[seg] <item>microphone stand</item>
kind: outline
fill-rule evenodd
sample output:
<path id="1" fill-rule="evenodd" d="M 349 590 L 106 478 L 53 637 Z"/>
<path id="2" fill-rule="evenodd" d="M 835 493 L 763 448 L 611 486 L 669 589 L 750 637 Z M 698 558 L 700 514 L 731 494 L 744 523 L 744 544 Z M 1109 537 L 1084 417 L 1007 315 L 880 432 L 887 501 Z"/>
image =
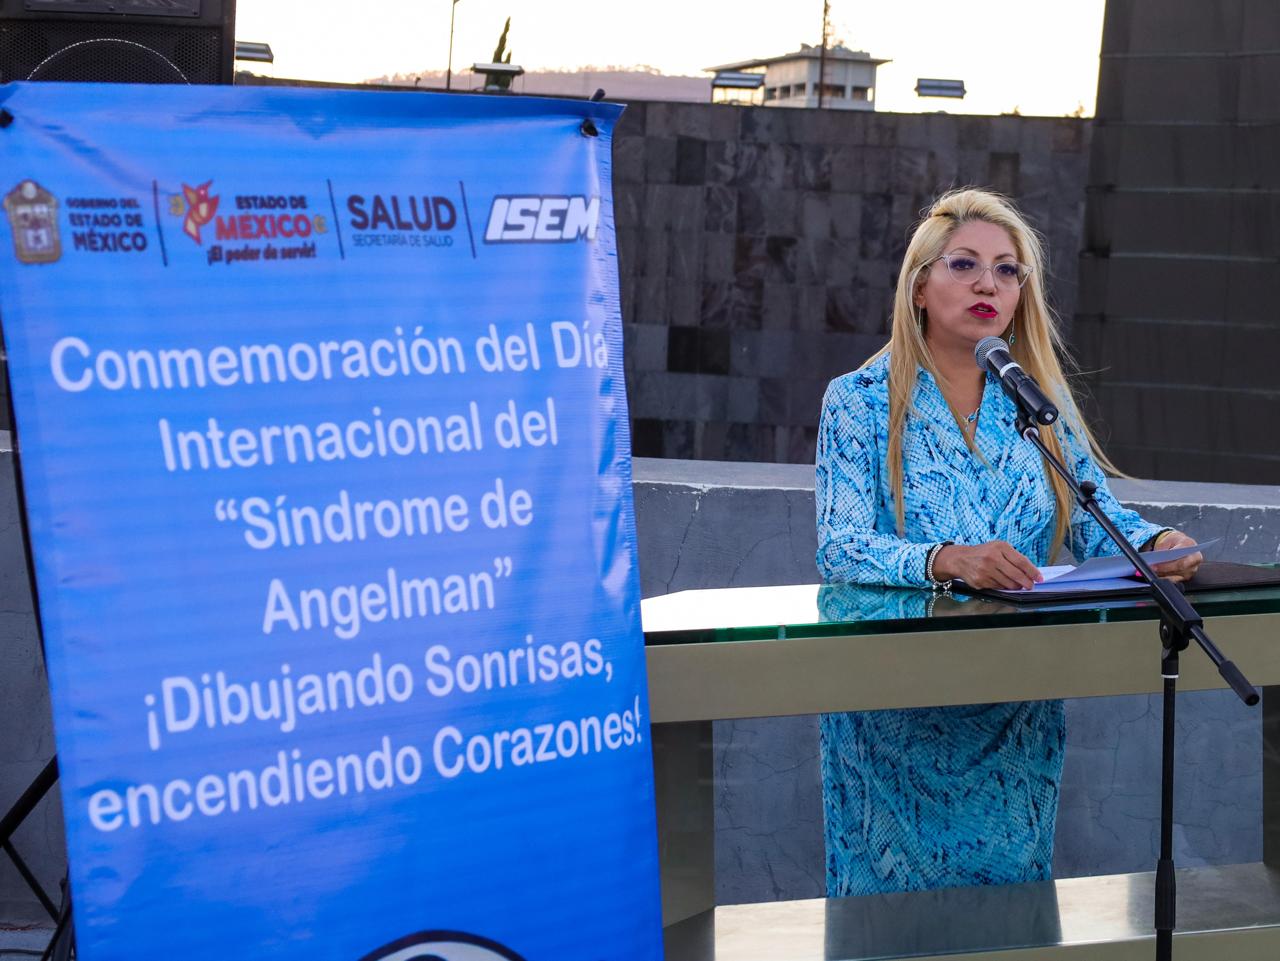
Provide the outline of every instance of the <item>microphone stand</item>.
<path id="1" fill-rule="evenodd" d="M 1172 934 L 1176 926 L 1176 893 L 1173 853 L 1173 785 L 1175 752 L 1174 729 L 1176 683 L 1179 671 L 1179 654 L 1193 638 L 1217 668 L 1219 673 L 1246 705 L 1255 706 L 1259 700 L 1258 694 L 1233 662 L 1225 658 L 1203 629 L 1203 620 L 1182 592 L 1170 581 L 1156 575 L 1138 550 L 1127 541 L 1094 499 L 1096 485 L 1088 481 L 1078 482 L 1071 473 L 1045 446 L 1031 413 L 1019 402 L 1019 414 L 1015 422 L 1018 433 L 1038 449 L 1046 462 L 1068 485 L 1080 507 L 1096 520 L 1151 589 L 1151 595 L 1160 609 L 1161 671 L 1163 679 L 1163 716 L 1160 851 L 1156 875 L 1155 902 L 1156 961 L 1172 961 Z"/>

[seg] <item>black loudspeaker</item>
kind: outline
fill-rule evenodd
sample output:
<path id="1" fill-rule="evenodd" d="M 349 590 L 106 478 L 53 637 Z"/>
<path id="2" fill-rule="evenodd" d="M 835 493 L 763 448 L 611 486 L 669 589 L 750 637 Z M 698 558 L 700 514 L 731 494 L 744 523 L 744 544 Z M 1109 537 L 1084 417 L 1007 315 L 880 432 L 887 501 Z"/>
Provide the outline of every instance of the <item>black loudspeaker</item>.
<path id="1" fill-rule="evenodd" d="M 0 81 L 29 80 L 92 82 L 230 84 L 234 75 L 234 0 L 0 0 Z"/>

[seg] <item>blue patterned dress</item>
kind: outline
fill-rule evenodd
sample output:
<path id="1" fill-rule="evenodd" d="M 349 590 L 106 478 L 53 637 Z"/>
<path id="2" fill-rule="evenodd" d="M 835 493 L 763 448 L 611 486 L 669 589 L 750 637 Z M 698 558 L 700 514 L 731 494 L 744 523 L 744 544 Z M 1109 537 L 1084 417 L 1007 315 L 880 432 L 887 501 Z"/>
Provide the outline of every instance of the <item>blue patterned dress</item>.
<path id="1" fill-rule="evenodd" d="M 1066 724 L 1060 700 L 824 715 L 820 722 L 828 895 L 836 896 L 1049 879 Z M 981 460 L 968 448 L 933 376 L 921 369 L 904 438 L 905 537 L 898 538 L 888 475 L 888 358 L 833 380 L 824 398 L 817 448 L 816 489 L 819 570 L 827 581 L 927 586 L 924 569 L 928 547 L 946 539 L 970 546 L 1003 539 L 1041 567 L 1053 558 L 1054 499 L 1038 452 L 1014 432 L 1015 407 L 990 375 L 985 386 L 974 438 Z M 1141 545 L 1161 529 L 1118 504 L 1088 451 L 1067 431 L 1067 461 L 1078 477 L 1097 484 L 1096 499 L 1132 544 Z M 1080 558 L 1117 552 L 1097 523 L 1077 507 L 1071 519 L 1069 547 Z"/>

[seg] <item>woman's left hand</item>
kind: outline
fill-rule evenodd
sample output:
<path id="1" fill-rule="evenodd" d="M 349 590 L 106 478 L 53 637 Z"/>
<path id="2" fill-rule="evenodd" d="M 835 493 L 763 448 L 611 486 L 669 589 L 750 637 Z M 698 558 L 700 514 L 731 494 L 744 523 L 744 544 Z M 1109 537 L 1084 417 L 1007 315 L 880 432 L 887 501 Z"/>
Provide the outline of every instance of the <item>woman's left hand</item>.
<path id="1" fill-rule="evenodd" d="M 1175 582 L 1185 582 L 1195 574 L 1203 561 L 1202 553 L 1196 552 L 1179 559 L 1155 566 L 1154 570 L 1157 575 L 1168 578 Z M 1193 538 L 1177 530 L 1165 534 L 1153 548 L 1155 550 L 1162 550 L 1193 546 L 1197 543 Z"/>

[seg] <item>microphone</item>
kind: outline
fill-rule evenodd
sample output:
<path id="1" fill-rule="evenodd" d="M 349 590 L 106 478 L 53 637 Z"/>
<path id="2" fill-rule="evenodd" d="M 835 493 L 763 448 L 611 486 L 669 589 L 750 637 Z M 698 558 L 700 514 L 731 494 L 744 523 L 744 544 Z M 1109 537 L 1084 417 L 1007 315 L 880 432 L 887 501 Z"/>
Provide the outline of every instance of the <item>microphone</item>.
<path id="1" fill-rule="evenodd" d="M 1059 413 L 1057 408 L 1048 398 L 1034 379 L 1021 368 L 1011 355 L 1009 345 L 1000 338 L 988 335 L 976 344 L 975 357 L 978 369 L 991 372 L 999 381 L 1006 394 L 1017 404 L 1021 413 L 1030 420 L 1041 425 L 1050 425 L 1058 419 Z"/>

